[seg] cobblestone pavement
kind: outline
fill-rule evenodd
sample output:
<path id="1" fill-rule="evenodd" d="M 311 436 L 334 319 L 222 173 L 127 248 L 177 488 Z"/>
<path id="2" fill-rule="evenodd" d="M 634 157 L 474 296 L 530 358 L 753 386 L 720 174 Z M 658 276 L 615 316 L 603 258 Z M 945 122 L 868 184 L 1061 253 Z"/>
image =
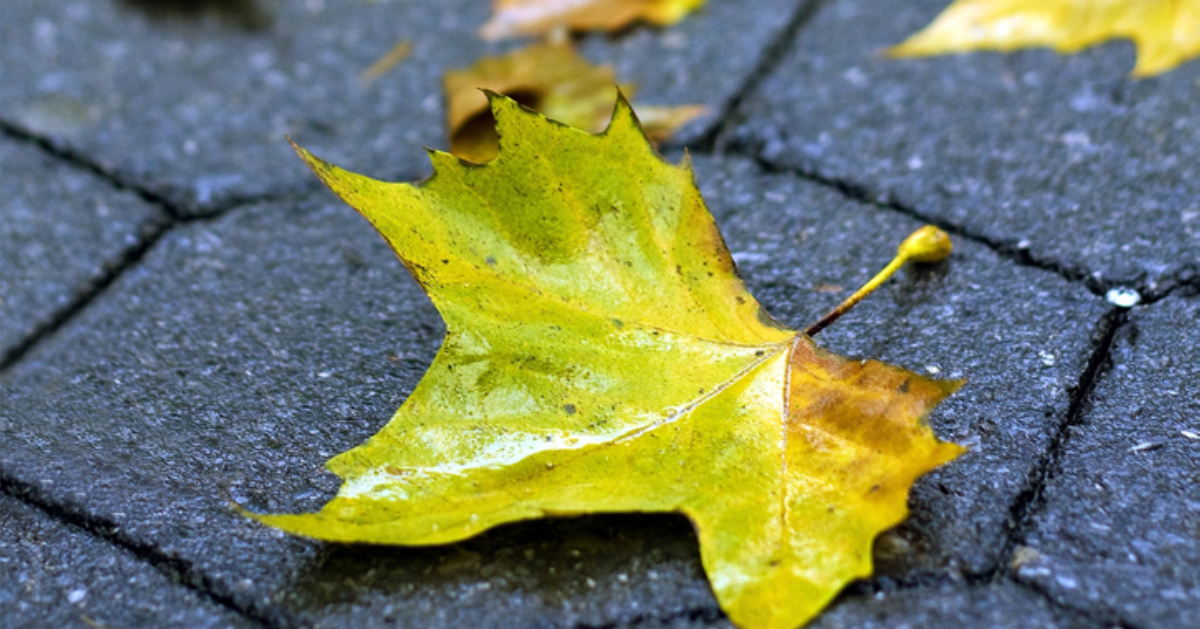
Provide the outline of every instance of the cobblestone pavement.
<path id="1" fill-rule="evenodd" d="M 488 3 L 339 0 L 294 1 L 7 0 L 0 9 L 0 401 L 0 617 L 6 627 L 728 627 L 703 575 L 693 532 L 683 517 L 627 514 L 526 522 L 443 548 L 346 547 L 287 537 L 243 519 L 230 504 L 271 512 L 315 510 L 338 488 L 323 462 L 376 432 L 411 391 L 439 346 L 443 325 L 421 291 L 365 221 L 318 186 L 282 139 L 286 133 L 335 163 L 382 178 L 413 181 L 429 173 L 422 145 L 445 147 L 440 73 L 515 44 L 483 44 L 474 32 L 488 17 Z M 671 161 L 691 152 L 700 186 L 752 291 L 777 318 L 795 327 L 812 321 L 886 262 L 901 235 L 927 221 L 951 231 L 957 247 L 949 262 L 904 272 L 820 338 L 833 351 L 970 381 L 930 417 L 939 436 L 972 446 L 970 454 L 915 484 L 909 520 L 876 541 L 874 578 L 851 585 L 813 627 L 1197 627 L 1200 618 L 1200 61 L 1151 79 L 1130 80 L 1134 48 L 1115 42 L 1067 58 L 1043 50 L 896 61 L 876 53 L 931 20 L 946 0 L 709 0 L 707 8 L 676 26 L 582 39 L 582 53 L 640 84 L 643 103 L 703 103 L 712 111 L 663 148 Z M 402 39 L 413 41 L 413 56 L 367 88 L 356 75 Z"/>

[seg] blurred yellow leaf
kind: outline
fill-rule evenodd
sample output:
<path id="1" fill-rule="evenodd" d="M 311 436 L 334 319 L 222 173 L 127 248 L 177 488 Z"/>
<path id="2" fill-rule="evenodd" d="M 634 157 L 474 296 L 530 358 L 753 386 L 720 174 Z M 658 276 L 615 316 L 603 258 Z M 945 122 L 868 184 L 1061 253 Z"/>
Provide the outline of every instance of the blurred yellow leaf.
<path id="1" fill-rule="evenodd" d="M 479 164 L 488 161 L 496 155 L 498 144 L 488 101 L 481 88 L 500 93 L 559 122 L 591 132 L 602 130 L 612 114 L 616 81 L 611 65 L 593 66 L 568 44 L 536 44 L 501 56 L 483 58 L 470 68 L 447 72 L 443 79 L 447 105 L 447 125 L 451 153 Z M 652 141 L 659 142 L 668 138 L 680 127 L 705 112 L 706 107 L 692 105 L 676 107 L 637 107 L 647 134 Z M 625 84 L 620 89 L 631 98 L 636 86 Z"/>
<path id="2" fill-rule="evenodd" d="M 890 55 L 898 57 L 933 55 L 983 49 L 1006 51 L 1027 47 L 1048 46 L 1062 53 L 1072 53 L 1093 45 L 1117 38 L 1132 39 L 1137 47 L 1137 64 L 1133 71 L 1134 76 L 1149 76 L 1169 70 L 1200 53 L 1200 0 L 958 0 L 925 29 L 889 51 Z"/>
<path id="3" fill-rule="evenodd" d="M 791 629 L 813 617 L 851 580 L 870 574 L 873 538 L 905 518 L 908 489 L 919 475 L 958 456 L 962 448 L 937 440 L 923 418 L 960 383 L 934 380 L 874 361 L 847 360 L 819 349 L 809 336 L 778 325 L 748 292 L 696 187 L 690 163 L 666 163 L 647 142 L 628 103 L 619 98 L 608 130 L 595 136 L 551 121 L 495 94 L 490 100 L 501 143 L 498 156 L 486 165 L 467 164 L 449 153 L 430 152 L 436 174 L 417 185 L 378 182 L 340 169 L 298 149 L 317 176 L 372 223 L 421 285 L 446 321 L 445 341 L 428 371 L 389 423 L 366 443 L 329 461 L 328 468 L 345 480 L 337 496 L 318 513 L 252 516 L 294 534 L 332 541 L 406 545 L 448 544 L 504 523 L 535 518 L 603 512 L 682 512 L 696 527 L 703 563 L 717 598 L 734 623 L 744 628 Z"/>
<path id="4" fill-rule="evenodd" d="M 577 31 L 597 30 L 610 32 L 624 28 L 637 21 L 644 21 L 658 25 L 672 25 L 704 4 L 705 0 L 493 0 L 493 18 L 480 31 L 484 39 L 493 40 L 524 36 L 540 36 L 558 29 Z"/>

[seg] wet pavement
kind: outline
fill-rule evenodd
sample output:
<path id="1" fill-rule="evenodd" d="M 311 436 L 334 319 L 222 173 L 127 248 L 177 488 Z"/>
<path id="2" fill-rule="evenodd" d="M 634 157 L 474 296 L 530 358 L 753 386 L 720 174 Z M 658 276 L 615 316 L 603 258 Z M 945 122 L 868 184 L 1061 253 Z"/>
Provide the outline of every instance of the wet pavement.
<path id="1" fill-rule="evenodd" d="M 415 549 L 347 546 L 291 538 L 246 520 L 231 505 L 262 511 L 313 511 L 339 486 L 322 463 L 375 433 L 410 393 L 439 346 L 444 325 L 420 289 L 366 222 L 317 184 L 283 140 L 286 134 L 340 165 L 381 178 L 415 180 L 431 171 L 422 146 L 445 147 L 440 74 L 519 44 L 485 44 L 474 35 L 489 13 L 484 2 L 39 2 L 6 2 L 0 26 L 4 81 L 0 85 L 0 317 L 0 617 L 14 627 L 729 627 L 704 577 L 691 527 L 681 516 L 617 514 L 510 524 L 454 546 Z M 922 0 L 894 8 L 863 1 L 712 1 L 678 26 L 582 38 L 580 48 L 592 61 L 611 63 L 647 104 L 705 103 L 711 110 L 663 149 L 670 161 L 691 153 L 698 183 L 752 292 L 777 319 L 796 328 L 813 321 L 886 263 L 901 237 L 928 220 L 951 231 L 956 248 L 949 261 L 905 270 L 819 338 L 831 350 L 969 382 L 929 418 L 939 436 L 972 447 L 965 457 L 917 481 L 907 521 L 875 542 L 876 576 L 851 585 L 811 626 L 825 628 L 922 626 L 1183 628 L 1200 620 L 1200 171 L 1200 61 L 1152 79 L 1131 80 L 1132 46 L 1115 42 L 1067 58 L 1043 50 L 896 61 L 876 54 L 926 23 L 946 3 Z M 413 41 L 413 55 L 366 88 L 358 73 L 404 38 Z"/>

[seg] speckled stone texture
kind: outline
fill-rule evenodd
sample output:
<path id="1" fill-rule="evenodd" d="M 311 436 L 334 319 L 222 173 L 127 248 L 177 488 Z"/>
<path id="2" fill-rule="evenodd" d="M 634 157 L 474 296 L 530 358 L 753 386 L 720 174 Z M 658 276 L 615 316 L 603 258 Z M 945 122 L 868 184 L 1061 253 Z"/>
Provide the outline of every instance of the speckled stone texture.
<path id="1" fill-rule="evenodd" d="M 1103 287 L 1115 283 L 1135 285 L 1147 293 L 1161 292 L 1200 273 L 1200 62 L 1194 61 L 1158 77 L 1136 80 L 1128 76 L 1134 61 L 1133 46 L 1123 41 L 1064 57 L 1042 48 L 1009 54 L 984 53 L 905 60 L 891 60 L 880 53 L 925 26 L 948 4 L 943 0 L 892 2 L 841 0 L 827 3 L 803 29 L 785 59 L 745 103 L 738 118 L 745 122 L 726 138 L 776 165 L 836 181 L 863 196 L 906 207 L 917 214 L 944 222 Z"/>
<path id="2" fill-rule="evenodd" d="M 162 211 L 128 191 L 119 190 L 107 180 L 48 155 L 40 149 L 0 135 L 0 237 L 0 360 L 3 360 L 103 276 L 106 271 L 119 264 L 125 252 L 137 246 L 144 232 L 165 218 Z"/>
<path id="3" fill-rule="evenodd" d="M 111 627 L 155 629 L 165 627 L 185 627 L 201 629 L 238 629 L 256 627 L 256 623 L 172 581 L 158 570 L 130 553 L 118 549 L 88 533 L 54 520 L 42 512 L 8 496 L 0 495 L 0 616 L 6 629 L 44 629 L 50 627 Z"/>
<path id="4" fill-rule="evenodd" d="M 6 0 L 0 31 L 0 55 L 6 60 L 0 92 L 0 119 L 79 154 L 125 180 L 158 192 L 186 211 L 200 214 L 236 201 L 315 187 L 307 172 L 296 169 L 286 135 L 335 164 L 382 178 L 418 178 L 430 172 L 420 146 L 446 148 L 441 76 L 447 70 L 471 65 L 480 55 L 510 49 L 522 42 L 486 45 L 475 34 L 489 16 L 489 3 L 477 0 L 414 2 L 348 0 L 204 2 L 199 5 L 242 7 L 240 11 L 171 11 L 161 8 L 182 3 L 142 0 L 125 2 Z M 598 63 L 614 63 L 619 80 L 639 82 L 638 103 L 708 105 L 715 117 L 740 88 L 802 0 L 741 0 L 716 2 L 670 31 L 638 29 L 618 42 L 596 36 L 585 42 L 585 54 Z M 413 43 L 411 55 L 381 78 L 364 88 L 358 75 L 405 38 Z M 700 120 L 679 139 L 695 137 L 706 125 Z"/>
<path id="5" fill-rule="evenodd" d="M 1173 298 L 1134 312 L 1115 340 L 1110 367 L 1098 384 L 1091 407 L 1071 433 L 1062 451 L 1062 464 L 1045 491 L 1046 504 L 1020 551 L 1016 575 L 1067 604 L 1100 610 L 1129 626 L 1166 629 L 1200 626 L 1200 358 L 1200 298 Z"/>
<path id="6" fill-rule="evenodd" d="M 688 520 L 673 514 L 612 514 L 523 522 L 442 548 L 391 548 L 330 544 L 289 537 L 240 516 L 235 505 L 265 513 L 316 510 L 339 484 L 322 464 L 373 435 L 405 400 L 438 350 L 444 328 L 427 298 L 367 223 L 323 189 L 290 151 L 285 134 L 337 164 L 381 179 L 416 180 L 432 171 L 420 146 L 445 147 L 440 74 L 525 43 L 485 44 L 475 36 L 490 3 L 341 0 L 4 0 L 0 22 L 0 536 L 0 625 L 15 626 L 642 629 L 731 627 L 711 594 Z M 683 130 L 667 151 L 673 162 L 690 146 L 699 185 L 751 290 L 779 321 L 798 328 L 813 322 L 883 266 L 908 232 L 931 219 L 954 231 L 955 252 L 945 263 L 907 268 L 817 339 L 829 350 L 968 382 L 929 418 L 939 437 L 968 445 L 971 452 L 914 484 L 908 520 L 875 541 L 875 576 L 850 585 L 810 626 L 822 629 L 913 627 L 1190 629 L 1200 623 L 1200 530 L 1199 336 L 1200 321 L 1200 61 L 1152 79 L 1132 80 L 1133 46 L 1120 41 L 1066 57 L 1043 50 L 892 61 L 876 53 L 929 22 L 949 0 L 715 0 L 674 27 L 579 37 L 581 53 L 641 86 L 634 104 L 705 104 L 711 114 Z M 365 88 L 358 73 L 405 38 L 414 44 L 409 58 Z M 1142 304 L 1123 312 L 1105 293 L 1114 285 L 1138 289 Z"/>
<path id="7" fill-rule="evenodd" d="M 326 458 L 363 441 L 384 423 L 424 371 L 440 340 L 442 324 L 425 297 L 364 220 L 323 193 L 308 202 L 249 206 L 213 222 L 194 223 L 173 231 L 74 324 L 30 354 L 4 381 L 2 470 L 42 499 L 113 523 L 127 538 L 182 559 L 221 595 L 278 622 L 318 622 L 350 626 L 459 626 L 502 613 L 518 626 L 628 623 L 643 615 L 665 618 L 714 605 L 687 522 L 675 516 L 610 516 L 514 525 L 462 544 L 434 549 L 363 549 L 289 539 L 238 516 L 227 505 L 232 498 L 255 510 L 295 511 L 319 508 L 338 485 L 321 467 Z M 1067 395 L 1092 348 L 1092 330 L 1106 308 L 1082 288 L 1043 271 L 1006 264 L 980 245 L 962 242 L 949 263 L 911 270 L 825 335 L 827 347 L 850 355 L 880 357 L 914 369 L 969 379 L 970 384 L 935 412 L 932 422 L 940 435 L 974 446 L 961 461 L 921 480 L 912 496 L 913 517 L 878 545 L 880 572 L 897 580 L 928 573 L 953 583 L 998 562 L 1007 507 L 1069 404 Z M 919 223 L 843 199 L 826 189 L 788 177 L 762 175 L 749 161 L 696 159 L 697 176 L 752 289 L 770 310 L 792 325 L 805 324 L 840 299 L 830 285 L 854 286 L 886 262 L 899 239 Z M 1013 299 L 1029 306 L 1020 312 L 1003 307 Z M 871 596 L 851 597 L 843 605 L 866 604 Z"/>

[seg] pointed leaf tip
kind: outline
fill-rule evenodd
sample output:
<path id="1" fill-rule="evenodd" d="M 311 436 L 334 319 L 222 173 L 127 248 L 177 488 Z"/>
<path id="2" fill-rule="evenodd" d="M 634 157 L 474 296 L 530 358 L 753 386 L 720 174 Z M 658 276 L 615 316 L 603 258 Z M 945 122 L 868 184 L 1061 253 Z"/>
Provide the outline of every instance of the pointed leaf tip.
<path id="1" fill-rule="evenodd" d="M 635 128 L 641 131 L 641 124 L 631 104 L 620 87 L 616 88 L 617 93 L 612 116 L 610 120 L 609 129 L 613 129 L 614 127 Z"/>

